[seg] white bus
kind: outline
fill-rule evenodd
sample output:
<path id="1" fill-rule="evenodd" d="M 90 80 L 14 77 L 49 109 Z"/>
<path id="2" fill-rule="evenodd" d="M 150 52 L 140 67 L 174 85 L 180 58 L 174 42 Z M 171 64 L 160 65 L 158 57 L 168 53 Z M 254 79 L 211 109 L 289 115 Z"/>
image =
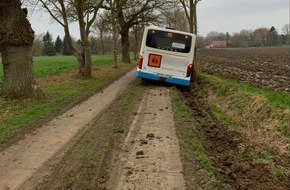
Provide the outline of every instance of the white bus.
<path id="1" fill-rule="evenodd" d="M 137 72 L 137 77 L 146 80 L 165 81 L 163 82 L 189 87 L 193 66 L 194 50 L 195 46 L 196 36 L 193 34 L 172 29 L 155 27 L 156 26 L 148 26 L 144 30 L 143 38 L 140 51 L 140 56 L 138 61 Z"/>

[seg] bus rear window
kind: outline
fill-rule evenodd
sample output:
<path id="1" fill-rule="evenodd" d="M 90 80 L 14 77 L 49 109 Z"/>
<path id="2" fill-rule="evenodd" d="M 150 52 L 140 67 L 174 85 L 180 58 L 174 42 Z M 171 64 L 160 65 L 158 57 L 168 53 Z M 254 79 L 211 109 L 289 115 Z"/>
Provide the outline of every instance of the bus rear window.
<path id="1" fill-rule="evenodd" d="M 154 30 L 150 29 L 152 30 L 148 30 L 146 42 L 146 46 L 153 48 L 155 48 L 165 50 L 179 52 L 185 53 L 189 53 L 191 48 L 191 45 L 192 37 L 187 35 L 164 31 Z"/>

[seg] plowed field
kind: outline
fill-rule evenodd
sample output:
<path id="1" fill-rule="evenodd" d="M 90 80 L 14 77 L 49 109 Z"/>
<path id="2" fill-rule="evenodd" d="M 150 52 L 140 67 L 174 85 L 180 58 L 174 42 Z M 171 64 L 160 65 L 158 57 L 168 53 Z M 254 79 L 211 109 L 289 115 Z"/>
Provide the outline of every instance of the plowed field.
<path id="1" fill-rule="evenodd" d="M 283 92 L 290 92 L 289 81 L 290 74 L 289 71 L 289 46 L 284 47 L 275 47 L 253 48 L 238 48 L 216 49 L 202 49 L 197 51 L 198 60 L 199 68 L 204 71 L 211 74 L 218 74 L 249 83 L 255 86 L 267 89 L 272 89 Z"/>

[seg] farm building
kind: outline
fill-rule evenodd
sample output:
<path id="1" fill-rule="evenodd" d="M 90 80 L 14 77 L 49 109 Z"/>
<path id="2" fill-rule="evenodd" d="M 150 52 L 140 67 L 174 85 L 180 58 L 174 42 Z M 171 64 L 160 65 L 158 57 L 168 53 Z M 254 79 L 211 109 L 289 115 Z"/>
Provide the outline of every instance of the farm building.
<path id="1" fill-rule="evenodd" d="M 210 47 L 213 48 L 225 48 L 227 45 L 227 41 L 211 41 L 210 43 Z"/>

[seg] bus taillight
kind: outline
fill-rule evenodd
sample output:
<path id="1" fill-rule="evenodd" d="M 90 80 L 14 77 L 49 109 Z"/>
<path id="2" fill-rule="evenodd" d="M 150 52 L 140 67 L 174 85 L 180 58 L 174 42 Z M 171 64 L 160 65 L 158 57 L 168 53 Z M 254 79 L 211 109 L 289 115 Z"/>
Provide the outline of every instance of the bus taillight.
<path id="1" fill-rule="evenodd" d="M 138 68 L 141 69 L 142 69 L 143 58 L 140 54 L 138 61 Z"/>
<path id="2" fill-rule="evenodd" d="M 193 65 L 191 64 L 189 64 L 187 68 L 187 73 L 186 77 L 189 77 L 192 73 L 193 69 Z"/>

